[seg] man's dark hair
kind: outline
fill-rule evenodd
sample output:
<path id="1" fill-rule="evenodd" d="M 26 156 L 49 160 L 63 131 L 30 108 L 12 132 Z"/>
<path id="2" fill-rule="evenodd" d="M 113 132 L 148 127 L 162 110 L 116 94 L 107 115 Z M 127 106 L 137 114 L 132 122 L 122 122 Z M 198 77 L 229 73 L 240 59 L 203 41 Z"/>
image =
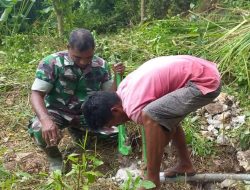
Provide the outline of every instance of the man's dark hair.
<path id="1" fill-rule="evenodd" d="M 90 95 L 84 104 L 82 109 L 85 120 L 89 128 L 93 130 L 97 130 L 104 127 L 105 123 L 106 125 L 111 118 L 112 120 L 112 114 L 111 109 L 115 104 L 119 103 L 120 99 L 116 93 L 114 92 L 106 92 L 102 91 L 100 92 L 96 92 L 92 95 Z"/>
<path id="2" fill-rule="evenodd" d="M 93 36 L 89 30 L 83 29 L 76 29 L 71 32 L 69 38 L 69 44 L 70 48 L 75 49 L 76 49 L 81 52 L 84 51 L 95 48 L 95 44 Z"/>

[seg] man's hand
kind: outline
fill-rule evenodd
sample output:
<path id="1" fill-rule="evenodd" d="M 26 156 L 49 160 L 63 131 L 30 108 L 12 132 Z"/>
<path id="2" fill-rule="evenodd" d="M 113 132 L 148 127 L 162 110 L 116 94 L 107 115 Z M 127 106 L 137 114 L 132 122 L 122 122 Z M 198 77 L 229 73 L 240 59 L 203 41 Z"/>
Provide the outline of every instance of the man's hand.
<path id="1" fill-rule="evenodd" d="M 45 141 L 47 145 L 47 147 L 52 146 L 56 146 L 60 140 L 61 137 L 60 132 L 57 125 L 48 117 L 50 116 L 43 118 L 40 121 L 42 125 L 42 136 Z"/>
<path id="2" fill-rule="evenodd" d="M 58 126 L 53 122 L 48 113 L 48 111 L 45 105 L 44 100 L 46 93 L 38 91 L 32 90 L 31 99 L 32 106 L 42 126 L 42 136 L 46 143 L 48 147 L 51 146 L 56 146 L 61 138 L 60 131 L 58 128 Z"/>
<path id="3" fill-rule="evenodd" d="M 116 74 L 116 73 L 122 75 L 124 74 L 125 68 L 125 67 L 123 63 L 116 63 L 118 64 L 113 64 L 112 67 L 113 72 Z"/>

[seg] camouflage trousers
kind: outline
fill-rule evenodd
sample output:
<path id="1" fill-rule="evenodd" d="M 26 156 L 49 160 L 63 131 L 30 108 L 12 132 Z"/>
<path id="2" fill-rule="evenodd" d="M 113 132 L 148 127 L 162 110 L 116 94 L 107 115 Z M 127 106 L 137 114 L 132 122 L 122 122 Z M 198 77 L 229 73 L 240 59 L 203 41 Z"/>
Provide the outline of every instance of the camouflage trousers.
<path id="1" fill-rule="evenodd" d="M 86 125 L 84 123 L 83 115 L 76 115 L 71 118 L 71 121 L 66 120 L 65 118 L 58 114 L 54 112 L 49 110 L 49 115 L 51 118 L 59 128 L 61 130 L 65 128 L 68 128 L 69 133 L 70 133 L 74 140 L 78 142 L 83 139 L 84 129 L 86 129 Z M 28 126 L 28 130 L 29 134 L 33 137 L 37 145 L 41 147 L 41 148 L 45 148 L 47 146 L 43 138 L 42 137 L 42 126 L 38 118 L 36 117 L 34 117 L 30 122 Z"/>

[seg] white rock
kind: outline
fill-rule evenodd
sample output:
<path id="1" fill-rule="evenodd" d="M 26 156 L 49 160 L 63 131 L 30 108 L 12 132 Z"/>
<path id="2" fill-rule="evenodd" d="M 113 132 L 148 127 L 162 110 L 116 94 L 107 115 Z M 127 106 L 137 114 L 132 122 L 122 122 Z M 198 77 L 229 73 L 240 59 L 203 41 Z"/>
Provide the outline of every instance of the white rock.
<path id="1" fill-rule="evenodd" d="M 223 134 L 221 134 L 217 137 L 216 142 L 219 144 L 227 144 L 229 141 L 228 137 Z"/>
<path id="2" fill-rule="evenodd" d="M 228 106 L 227 105 L 223 105 L 223 109 L 222 107 L 223 111 L 227 111 L 228 110 Z"/>
<path id="3" fill-rule="evenodd" d="M 214 100 L 217 101 L 218 101 L 222 103 L 226 102 L 228 95 L 225 93 L 221 92 L 219 96 Z"/>
<path id="4" fill-rule="evenodd" d="M 207 122 L 210 124 L 214 124 L 212 125 L 216 124 L 220 124 L 222 122 L 217 119 L 216 118 L 216 117 L 209 116 L 207 119 Z"/>
<path id="5" fill-rule="evenodd" d="M 209 124 L 214 126 L 214 128 L 219 128 L 217 127 L 223 123 L 219 120 L 213 119 L 207 119 L 208 124 Z"/>
<path id="6" fill-rule="evenodd" d="M 233 121 L 239 124 L 240 124 L 240 125 L 245 123 L 245 117 L 247 116 L 243 115 L 240 115 L 242 116 L 238 116 L 231 121 Z"/>
<path id="7" fill-rule="evenodd" d="M 248 151 L 241 151 L 237 152 L 237 158 L 239 162 L 239 165 L 243 167 L 246 171 L 250 171 L 250 150 L 246 150 Z"/>
<path id="8" fill-rule="evenodd" d="M 233 127 L 237 129 L 238 128 L 242 126 L 243 123 L 244 125 L 245 121 L 245 115 L 241 116 L 239 116 L 233 117 L 230 123 Z"/>
<path id="9" fill-rule="evenodd" d="M 128 172 L 132 175 L 133 179 L 134 179 L 141 174 L 141 171 L 140 170 L 136 168 L 136 164 L 134 162 L 130 167 L 126 168 L 122 168 L 118 170 L 116 174 L 115 179 L 118 182 L 122 182 L 126 181 L 129 177 L 128 178 L 128 173 L 126 172 Z"/>
<path id="10" fill-rule="evenodd" d="M 227 179 L 223 181 L 220 186 L 222 187 L 220 188 L 231 188 L 236 186 L 237 185 L 237 181 L 228 179 Z"/>
<path id="11" fill-rule="evenodd" d="M 208 131 L 210 131 L 214 130 L 215 126 L 214 128 L 214 125 L 209 125 L 207 128 Z"/>
<path id="12" fill-rule="evenodd" d="M 203 125 L 202 125 L 199 127 L 203 130 L 205 130 L 207 127 Z"/>
<path id="13" fill-rule="evenodd" d="M 217 117 L 216 118 L 220 121 L 224 123 L 225 121 L 226 120 L 230 118 L 231 116 L 231 112 L 227 111 L 225 112 L 224 112 L 221 114 L 217 115 Z"/>
<path id="14" fill-rule="evenodd" d="M 217 129 L 213 129 L 215 130 L 212 130 L 212 132 L 214 136 L 218 136 L 219 131 Z"/>

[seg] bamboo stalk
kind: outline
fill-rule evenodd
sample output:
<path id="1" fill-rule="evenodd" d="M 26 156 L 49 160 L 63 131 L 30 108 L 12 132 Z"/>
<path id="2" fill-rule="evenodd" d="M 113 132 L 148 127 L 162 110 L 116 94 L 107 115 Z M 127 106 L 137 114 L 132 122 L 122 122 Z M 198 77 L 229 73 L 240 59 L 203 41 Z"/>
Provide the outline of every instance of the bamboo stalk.
<path id="1" fill-rule="evenodd" d="M 164 176 L 164 172 L 161 172 L 160 175 L 160 181 L 163 182 L 171 183 L 178 182 L 220 182 L 225 180 L 226 179 L 236 180 L 243 181 L 250 181 L 250 174 L 243 174 L 225 173 L 211 173 L 197 174 L 193 176 L 180 176 L 173 178 L 165 178 Z"/>

